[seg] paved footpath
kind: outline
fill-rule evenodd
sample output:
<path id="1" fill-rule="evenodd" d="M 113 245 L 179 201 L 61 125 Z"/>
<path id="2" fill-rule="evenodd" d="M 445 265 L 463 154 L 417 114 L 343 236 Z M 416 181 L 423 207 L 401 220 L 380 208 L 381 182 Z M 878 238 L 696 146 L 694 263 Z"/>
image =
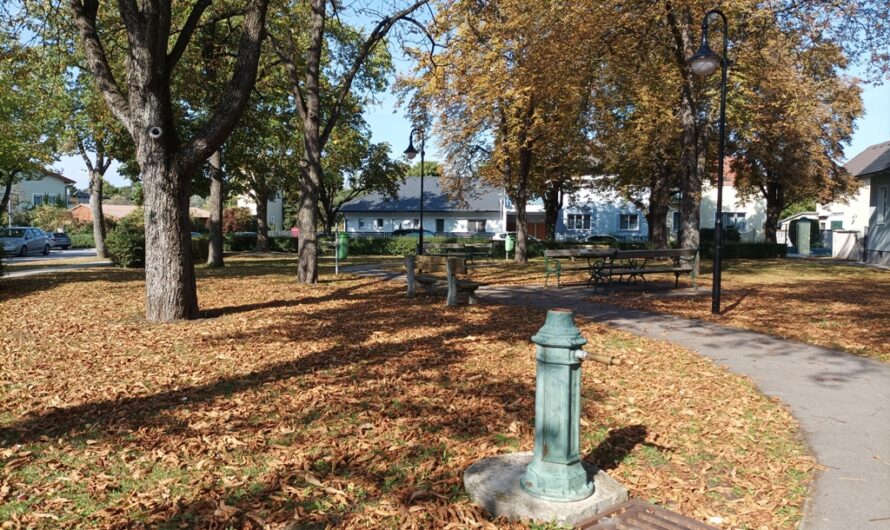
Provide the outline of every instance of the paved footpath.
<path id="1" fill-rule="evenodd" d="M 801 425 L 807 441 L 824 470 L 818 473 L 801 528 L 808 530 L 867 530 L 890 529 L 890 365 L 867 359 L 798 342 L 696 320 L 584 301 L 589 291 L 582 288 L 501 287 L 489 286 L 478 289 L 477 293 L 483 302 L 544 308 L 567 307 L 584 317 L 642 336 L 671 342 L 691 349 L 736 373 L 750 377 L 763 393 L 784 400 Z M 352 272 L 394 279 L 405 276 L 357 267 Z"/>

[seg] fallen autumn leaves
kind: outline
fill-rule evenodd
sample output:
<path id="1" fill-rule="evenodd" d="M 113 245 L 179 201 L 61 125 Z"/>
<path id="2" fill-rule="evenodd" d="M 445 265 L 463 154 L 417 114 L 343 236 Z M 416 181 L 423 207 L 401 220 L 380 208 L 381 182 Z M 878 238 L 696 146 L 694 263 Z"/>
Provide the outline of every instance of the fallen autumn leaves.
<path id="1" fill-rule="evenodd" d="M 0 401 L 0 521 L 5 527 L 80 528 L 164 527 L 169 528 L 341 528 L 525 527 L 488 519 L 467 500 L 461 485 L 461 472 L 476 458 L 533 447 L 534 357 L 529 337 L 543 322 L 543 313 L 495 306 L 444 308 L 440 299 L 407 301 L 400 286 L 376 280 L 328 276 L 316 287 L 299 286 L 281 261 L 241 262 L 226 270 L 200 272 L 199 295 L 208 319 L 174 324 L 146 324 L 142 319 L 141 277 L 134 271 L 107 270 L 8 280 L 0 297 Z M 588 349 L 620 356 L 621 366 L 584 365 L 583 454 L 628 486 L 633 494 L 702 520 L 719 515 L 727 527 L 795 528 L 813 463 L 796 437 L 796 424 L 781 406 L 760 395 L 750 384 L 673 345 L 639 339 L 592 323 L 581 327 L 591 343 Z"/>

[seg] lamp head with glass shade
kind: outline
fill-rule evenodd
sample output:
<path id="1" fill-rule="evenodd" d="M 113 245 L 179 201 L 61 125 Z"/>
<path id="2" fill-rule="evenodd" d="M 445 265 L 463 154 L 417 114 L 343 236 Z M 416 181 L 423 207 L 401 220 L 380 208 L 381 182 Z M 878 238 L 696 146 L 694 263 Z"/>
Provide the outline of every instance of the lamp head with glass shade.
<path id="1" fill-rule="evenodd" d="M 693 72 L 697 75 L 704 77 L 708 76 L 715 72 L 720 65 L 721 60 L 720 56 L 710 49 L 707 42 L 703 42 L 698 51 L 687 60 Z"/>
<path id="2" fill-rule="evenodd" d="M 404 154 L 408 160 L 413 160 L 417 156 L 418 152 L 413 145 L 413 138 L 409 137 L 409 144 L 408 148 L 404 152 Z"/>

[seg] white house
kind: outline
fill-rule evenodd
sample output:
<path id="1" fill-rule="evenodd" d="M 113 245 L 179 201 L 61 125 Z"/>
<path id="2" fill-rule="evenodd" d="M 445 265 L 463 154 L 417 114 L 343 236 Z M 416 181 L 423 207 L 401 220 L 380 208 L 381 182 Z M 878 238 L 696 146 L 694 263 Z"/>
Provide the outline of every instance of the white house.
<path id="1" fill-rule="evenodd" d="M 277 231 L 284 230 L 284 205 L 283 198 L 276 194 L 267 203 L 267 223 L 271 231 Z M 257 215 L 257 206 L 255 201 L 250 196 L 243 195 L 236 197 L 236 206 L 246 208 L 255 216 Z"/>
<path id="2" fill-rule="evenodd" d="M 27 209 L 45 204 L 54 204 L 65 207 L 69 206 L 68 186 L 75 184 L 75 181 L 55 172 L 44 170 L 38 173 L 30 175 L 13 186 L 10 201 L 11 207 L 22 209 Z"/>
<path id="3" fill-rule="evenodd" d="M 766 204 L 764 199 L 760 196 L 746 200 L 741 198 L 735 185 L 735 174 L 731 169 L 728 158 L 724 168 L 724 180 L 722 190 L 722 221 L 724 228 L 734 227 L 739 231 L 742 242 L 761 242 L 765 240 L 764 227 L 766 216 Z M 703 186 L 700 210 L 700 228 L 714 228 L 716 219 L 718 189 L 715 182 L 706 181 Z M 678 219 L 678 212 L 674 212 L 671 225 L 675 225 Z"/>
<path id="4" fill-rule="evenodd" d="M 890 141 L 885 141 L 868 147 L 848 161 L 845 166 L 848 172 L 859 180 L 860 187 L 857 193 L 850 199 L 819 206 L 811 217 L 818 222 L 821 229 L 832 231 L 832 255 L 841 259 L 864 260 L 871 263 L 890 264 Z"/>
<path id="5" fill-rule="evenodd" d="M 468 193 L 463 202 L 451 200 L 440 186 L 440 179 L 436 176 L 424 177 L 424 202 L 423 229 L 440 234 L 459 235 L 491 235 L 505 230 L 504 193 L 494 188 L 482 185 Z M 420 229 L 420 177 L 408 177 L 402 182 L 395 199 L 378 192 L 373 192 L 344 204 L 341 210 L 345 219 L 346 231 L 359 235 L 382 235 L 389 234 L 398 229 Z"/>

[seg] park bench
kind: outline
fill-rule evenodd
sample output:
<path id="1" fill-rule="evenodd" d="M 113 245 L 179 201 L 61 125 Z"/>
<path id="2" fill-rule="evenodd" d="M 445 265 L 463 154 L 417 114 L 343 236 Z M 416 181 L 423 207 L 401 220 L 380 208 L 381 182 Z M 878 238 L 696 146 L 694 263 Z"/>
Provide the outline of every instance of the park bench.
<path id="1" fill-rule="evenodd" d="M 547 287 L 550 275 L 556 275 L 557 287 L 561 287 L 561 277 L 565 272 L 580 271 L 590 272 L 593 269 L 597 268 L 600 263 L 612 255 L 616 251 L 591 248 L 572 248 L 574 249 L 545 250 L 544 254 L 545 262 L 545 287 Z"/>
<path id="2" fill-rule="evenodd" d="M 658 250 L 616 250 L 603 259 L 590 263 L 590 278 L 587 285 L 593 283 L 595 291 L 600 283 L 607 284 L 617 277 L 619 282 L 626 276 L 628 280 L 636 282 L 637 278 L 641 279 L 645 284 L 647 275 L 666 273 L 675 274 L 675 287 L 677 287 L 680 275 L 686 274 L 690 275 L 694 287 L 698 265 L 698 249 L 660 249 Z"/>
<path id="3" fill-rule="evenodd" d="M 425 254 L 435 256 L 456 257 L 465 259 L 471 265 L 475 265 L 480 260 L 487 260 L 491 259 L 493 248 L 493 244 L 489 243 L 470 244 L 458 243 L 441 243 L 439 244 L 432 244 L 425 246 Z"/>
<path id="4" fill-rule="evenodd" d="M 420 284 L 428 295 L 446 294 L 446 306 L 458 306 L 458 295 L 466 295 L 468 299 L 468 304 L 473 305 L 479 302 L 474 292 L 483 284 L 465 279 L 459 279 L 457 275 L 467 275 L 469 270 L 466 258 L 452 256 L 430 255 L 407 255 L 406 259 L 407 287 L 409 297 L 414 297 L 416 290 L 415 284 Z"/>

